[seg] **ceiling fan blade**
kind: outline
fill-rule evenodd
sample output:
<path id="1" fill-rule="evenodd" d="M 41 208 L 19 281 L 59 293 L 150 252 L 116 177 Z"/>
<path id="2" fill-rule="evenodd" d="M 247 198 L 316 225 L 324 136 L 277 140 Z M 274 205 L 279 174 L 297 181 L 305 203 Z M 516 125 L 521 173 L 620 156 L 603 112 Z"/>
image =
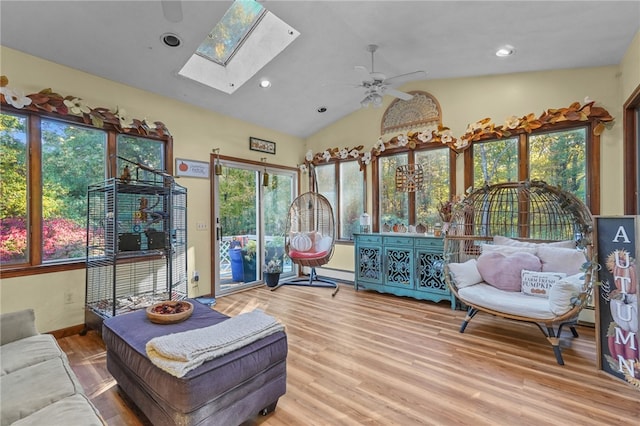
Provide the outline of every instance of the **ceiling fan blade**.
<path id="1" fill-rule="evenodd" d="M 386 88 L 384 93 L 406 101 L 413 99 L 413 95 L 404 92 L 391 88 Z"/>
<path id="2" fill-rule="evenodd" d="M 426 77 L 426 71 L 416 71 L 414 72 L 408 73 L 395 76 L 384 80 L 384 85 L 394 86 L 402 84 L 411 81 Z"/>
<path id="3" fill-rule="evenodd" d="M 181 22 L 183 18 L 182 5 L 180 0 L 162 0 L 161 3 L 162 8 L 164 17 L 169 21 L 175 23 Z"/>

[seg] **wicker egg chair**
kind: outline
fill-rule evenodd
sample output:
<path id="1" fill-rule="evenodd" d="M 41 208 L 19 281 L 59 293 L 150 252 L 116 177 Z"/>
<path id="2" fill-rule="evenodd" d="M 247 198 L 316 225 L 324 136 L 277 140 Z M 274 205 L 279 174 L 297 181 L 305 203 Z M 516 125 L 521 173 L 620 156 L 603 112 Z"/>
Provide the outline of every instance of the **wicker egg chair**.
<path id="1" fill-rule="evenodd" d="M 575 327 L 580 312 L 588 303 L 593 287 L 592 272 L 595 268 L 595 251 L 592 244 L 593 218 L 585 204 L 572 194 L 540 181 L 512 182 L 489 185 L 472 192 L 455 207 L 451 223 L 447 231 L 444 244 L 445 280 L 455 295 L 467 308 L 467 314 L 460 328 L 460 333 L 464 332 L 470 320 L 480 311 L 508 319 L 536 324 L 552 345 L 558 364 L 564 365 L 558 339 L 564 325 L 568 326 L 574 337 L 578 337 Z M 485 298 L 486 303 L 465 296 L 473 286 L 462 288 L 461 282 L 457 282 L 452 270 L 453 264 L 459 265 L 472 259 L 478 259 L 483 249 L 483 244 L 493 244 L 496 236 L 508 238 L 514 245 L 536 247 L 544 245 L 547 252 L 550 245 L 568 244 L 585 255 L 577 276 L 578 288 L 566 305 L 567 312 L 530 315 L 512 311 L 504 312 L 495 304 L 503 302 L 490 302 Z M 540 303 L 540 297 L 512 293 L 509 297 L 519 297 L 527 303 L 531 302 Z M 481 286 L 488 286 L 483 281 Z"/>
<path id="2" fill-rule="evenodd" d="M 282 286 L 289 285 L 334 288 L 333 297 L 338 292 L 339 288 L 336 282 L 328 279 L 319 277 L 315 268 L 328 263 L 333 254 L 335 242 L 335 222 L 332 208 L 328 200 L 323 196 L 315 192 L 306 192 L 295 199 L 289 209 L 287 220 L 287 230 L 285 236 L 285 250 L 293 262 L 301 267 L 311 267 L 309 278 L 300 278 L 281 282 L 270 290 L 274 291 Z"/>

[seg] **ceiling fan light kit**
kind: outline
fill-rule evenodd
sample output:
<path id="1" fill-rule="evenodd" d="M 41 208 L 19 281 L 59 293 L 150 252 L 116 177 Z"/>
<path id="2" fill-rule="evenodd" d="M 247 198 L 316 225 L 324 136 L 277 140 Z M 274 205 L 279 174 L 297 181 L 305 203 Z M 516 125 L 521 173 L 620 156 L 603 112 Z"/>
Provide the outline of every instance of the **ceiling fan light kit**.
<path id="1" fill-rule="evenodd" d="M 378 46 L 374 44 L 370 44 L 365 48 L 371 55 L 371 69 L 369 72 L 365 66 L 356 66 L 354 69 L 364 74 L 364 80 L 356 87 L 361 87 L 365 88 L 365 96 L 360 103 L 361 107 L 366 108 L 371 105 L 376 108 L 382 106 L 384 95 L 390 95 L 403 100 L 408 100 L 412 99 L 412 95 L 395 89 L 394 87 L 407 82 L 426 77 L 426 72 L 422 71 L 416 71 L 387 78 L 385 74 L 375 71 L 374 64 L 374 53 L 378 50 Z"/>

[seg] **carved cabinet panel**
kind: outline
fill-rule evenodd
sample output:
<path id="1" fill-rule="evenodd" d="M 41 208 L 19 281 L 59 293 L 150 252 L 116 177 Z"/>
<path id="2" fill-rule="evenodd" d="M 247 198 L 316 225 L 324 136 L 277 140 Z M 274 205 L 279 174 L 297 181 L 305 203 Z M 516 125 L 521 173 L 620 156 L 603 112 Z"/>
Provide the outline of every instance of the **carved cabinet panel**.
<path id="1" fill-rule="evenodd" d="M 443 275 L 443 239 L 415 234 L 389 234 L 356 234 L 355 239 L 355 290 L 362 288 L 374 290 L 384 293 L 390 293 L 400 296 L 405 296 L 434 301 L 448 300 L 455 309 L 455 298 L 446 285 Z"/>

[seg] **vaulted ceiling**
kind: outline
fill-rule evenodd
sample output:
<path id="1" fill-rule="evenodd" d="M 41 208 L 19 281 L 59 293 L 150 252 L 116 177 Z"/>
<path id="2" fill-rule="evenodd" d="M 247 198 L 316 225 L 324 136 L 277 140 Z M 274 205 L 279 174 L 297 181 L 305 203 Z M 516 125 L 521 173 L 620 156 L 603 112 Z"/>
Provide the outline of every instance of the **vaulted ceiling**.
<path id="1" fill-rule="evenodd" d="M 427 71 L 426 80 L 619 64 L 640 26 L 640 2 L 636 1 L 352 1 L 262 1 L 263 6 L 300 32 L 300 36 L 245 84 L 230 95 L 179 76 L 178 72 L 230 5 L 229 1 L 179 1 L 183 18 L 172 23 L 163 12 L 161 1 L 1 1 L 0 5 L 0 41 L 2 45 L 83 71 L 282 132 L 304 138 L 359 109 L 365 90 L 358 86 L 363 76 L 353 68 L 358 64 L 371 68 L 371 55 L 366 49 L 369 44 L 380 45 L 375 58 L 375 69 L 389 77 L 418 70 Z M 505 43 L 515 46 L 516 54 L 508 58 L 498 58 L 494 51 Z M 179 47 L 168 47 L 160 40 L 165 33 L 174 33 L 183 41 Z M 265 76 L 273 82 L 269 89 L 260 89 L 258 83 Z M 318 107 L 325 107 L 327 112 L 319 113 Z"/>

